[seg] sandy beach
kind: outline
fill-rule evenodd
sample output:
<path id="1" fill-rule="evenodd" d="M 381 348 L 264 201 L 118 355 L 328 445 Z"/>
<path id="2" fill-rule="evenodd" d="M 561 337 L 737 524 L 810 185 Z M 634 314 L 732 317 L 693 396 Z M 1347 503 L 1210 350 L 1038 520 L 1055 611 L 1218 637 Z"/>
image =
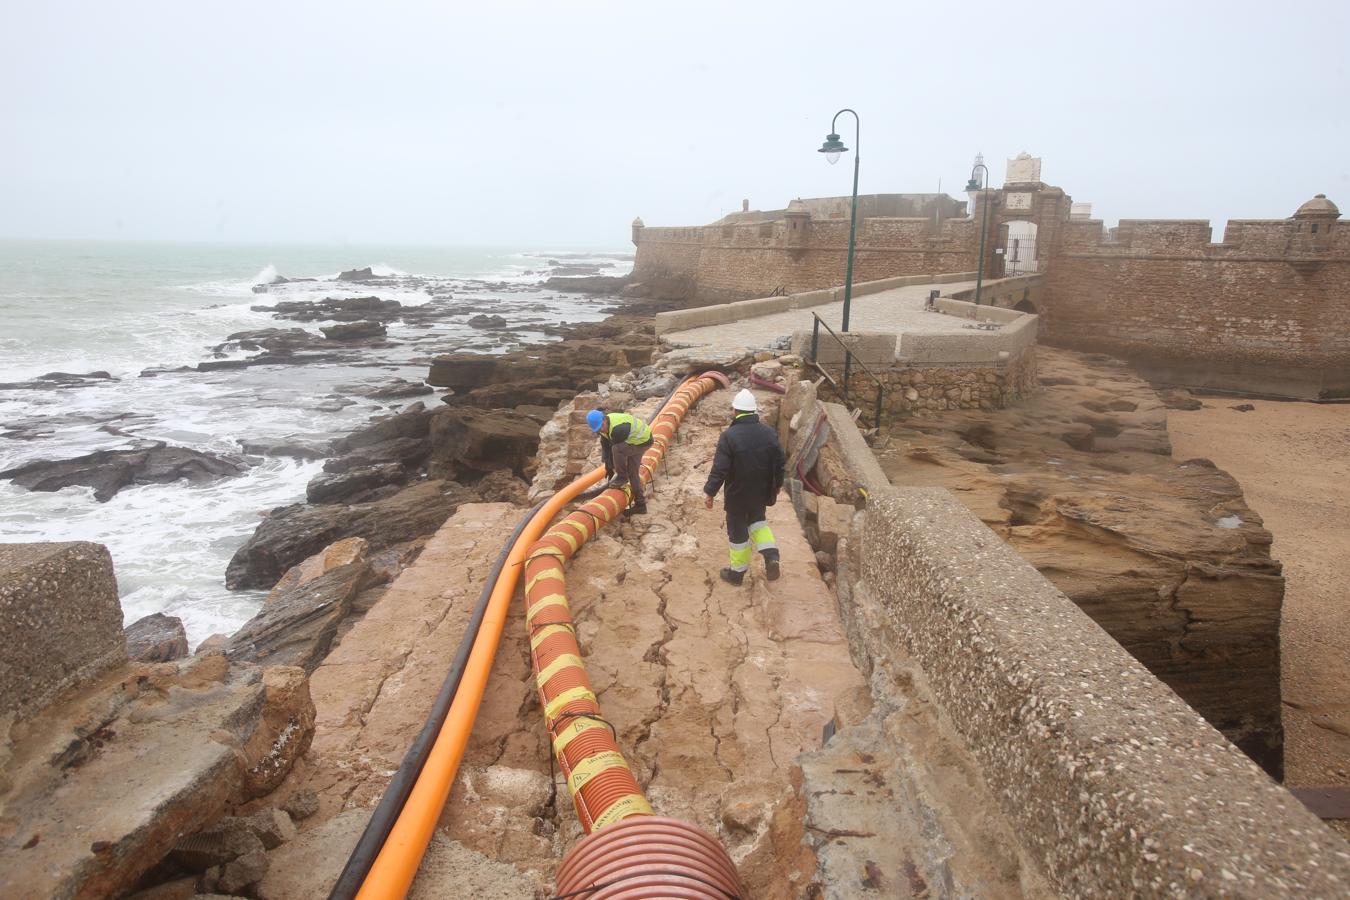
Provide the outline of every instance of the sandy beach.
<path id="1" fill-rule="evenodd" d="M 1350 555 L 1350 405 L 1205 398 L 1203 410 L 1169 412 L 1169 430 L 1176 459 L 1207 457 L 1241 481 L 1247 500 L 1274 536 L 1273 555 L 1283 562 L 1287 581 L 1282 627 L 1282 665 L 1287 784 L 1294 786 L 1350 785 L 1350 583 L 1345 572 Z M 1232 407 L 1248 403 L 1256 409 L 1242 413 Z"/>

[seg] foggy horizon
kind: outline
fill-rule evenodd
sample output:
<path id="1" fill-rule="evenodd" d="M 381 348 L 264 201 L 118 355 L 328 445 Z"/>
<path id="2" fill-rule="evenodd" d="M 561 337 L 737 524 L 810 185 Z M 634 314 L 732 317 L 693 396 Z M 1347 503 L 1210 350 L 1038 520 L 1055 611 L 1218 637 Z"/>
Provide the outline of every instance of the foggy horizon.
<path id="1" fill-rule="evenodd" d="M 1004 160 L 1024 151 L 1043 159 L 1043 181 L 1061 187 L 1110 226 L 1122 218 L 1210 219 L 1219 242 L 1226 219 L 1284 218 L 1317 192 L 1350 204 L 1349 126 L 1342 113 L 1350 86 L 1343 61 L 1322 59 L 1330 35 L 1350 33 L 1350 8 L 1327 2 L 1285 10 L 1247 3 L 1133 6 L 1126 17 L 1066 4 L 910 9 L 884 3 L 849 9 L 803 4 L 727 8 L 694 2 L 672 12 L 602 3 L 571 10 L 520 4 L 458 10 L 408 2 L 377 10 L 352 4 L 174 6 L 73 3 L 11 10 L 0 112 L 12 131 L 0 149 L 0 238 L 448 246 L 629 247 L 629 223 L 638 215 L 649 225 L 706 225 L 749 200 L 752 209 L 780 209 L 793 198 L 848 195 L 853 152 L 831 167 L 816 152 L 837 109 L 852 106 L 862 116 L 861 194 L 943 192 L 960 199 L 975 153 L 984 153 L 993 187 L 1003 183 Z M 845 115 L 838 132 L 854 147 L 853 121 Z"/>

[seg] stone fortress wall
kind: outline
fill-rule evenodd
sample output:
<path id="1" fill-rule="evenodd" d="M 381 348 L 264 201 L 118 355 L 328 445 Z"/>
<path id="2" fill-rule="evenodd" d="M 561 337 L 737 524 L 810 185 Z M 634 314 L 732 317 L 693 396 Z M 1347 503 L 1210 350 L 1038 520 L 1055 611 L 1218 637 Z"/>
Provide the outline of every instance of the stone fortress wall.
<path id="1" fill-rule="evenodd" d="M 1009 229 L 1033 230 L 1032 249 L 1021 250 L 1042 282 L 1012 300 L 1041 315 L 1041 338 L 1045 343 L 1124 356 L 1155 381 L 1207 388 L 1316 399 L 1350 397 L 1350 226 L 1340 224 L 1337 207 L 1320 194 L 1285 220 L 1231 220 L 1220 243 L 1214 243 L 1206 220 L 1124 220 L 1110 231 L 1063 190 L 1040 181 L 1040 161 L 1024 155 L 1009 162 L 1006 184 L 990 191 L 984 271 L 988 279 L 1019 273 Z M 844 282 L 848 238 L 847 197 L 794 200 L 785 210 L 743 211 L 702 227 L 651 228 L 634 221 L 635 282 L 679 279 L 689 292 L 707 301 L 730 301 L 832 288 Z M 973 216 L 956 200 L 928 195 L 895 194 L 860 197 L 854 283 L 903 276 L 973 271 L 979 264 L 982 195 L 972 194 Z"/>
<path id="2" fill-rule="evenodd" d="M 1305 208 L 1288 220 L 1229 221 L 1222 243 L 1212 243 L 1209 221 L 1123 220 L 1107 239 L 1098 220 L 1066 222 L 1045 275 L 1047 335 L 1051 342 L 1078 349 L 1100 351 L 1129 359 L 1155 380 L 1205 387 L 1314 398 L 1350 397 L 1350 227 L 1337 226 L 1334 215 L 1310 215 Z"/>
<path id="3" fill-rule="evenodd" d="M 795 202 L 775 220 L 744 221 L 738 213 L 719 223 L 699 227 L 649 228 L 635 224 L 634 235 L 638 248 L 634 279 L 682 277 L 692 280 L 699 297 L 719 301 L 732 301 L 785 293 L 792 294 L 837 286 L 845 280 L 848 240 L 847 197 L 843 217 L 819 218 L 810 212 L 810 207 L 830 208 L 840 198 L 823 198 Z M 977 261 L 978 232 L 970 218 L 942 218 L 938 208 L 929 217 L 913 218 L 867 216 L 860 207 L 855 253 L 854 282 L 872 281 L 899 276 L 974 271 Z M 913 195 L 881 195 L 899 205 L 913 201 Z M 963 205 L 953 203 L 952 212 L 960 211 Z"/>

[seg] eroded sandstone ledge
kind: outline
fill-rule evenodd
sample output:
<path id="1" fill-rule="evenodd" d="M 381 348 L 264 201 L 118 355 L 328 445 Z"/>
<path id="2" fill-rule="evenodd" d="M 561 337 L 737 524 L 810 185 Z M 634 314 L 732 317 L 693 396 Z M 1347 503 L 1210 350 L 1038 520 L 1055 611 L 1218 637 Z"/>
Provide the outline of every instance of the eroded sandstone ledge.
<path id="1" fill-rule="evenodd" d="M 1279 625 L 1284 586 L 1280 564 L 1270 556 L 1271 535 L 1245 501 L 1239 483 L 1207 460 L 1173 460 L 1166 427 L 1166 407 L 1155 391 L 1120 362 L 1107 357 L 1040 348 L 1041 393 L 1015 408 L 982 412 L 951 411 L 938 419 L 896 424 L 878 458 L 896 485 L 945 487 L 1154 673 L 1269 772 L 1279 778 L 1283 763 L 1280 693 Z"/>

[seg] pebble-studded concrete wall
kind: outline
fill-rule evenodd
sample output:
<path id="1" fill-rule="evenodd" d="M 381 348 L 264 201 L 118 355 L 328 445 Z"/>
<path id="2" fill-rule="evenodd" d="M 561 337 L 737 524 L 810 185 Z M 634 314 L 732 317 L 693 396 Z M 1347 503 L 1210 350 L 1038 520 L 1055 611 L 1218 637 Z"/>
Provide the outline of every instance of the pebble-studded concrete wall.
<path id="1" fill-rule="evenodd" d="M 1064 895 L 1078 897 L 1208 897 L 1341 896 L 1350 882 L 1350 853 L 1346 844 L 1166 687 L 944 489 L 871 487 L 864 512 L 839 550 L 838 593 L 855 655 L 884 653 L 892 646 L 919 662 L 946 720 L 962 735 L 1027 851 Z M 878 639 L 859 640 L 859 626 Z M 865 670 L 885 660 L 862 659 Z"/>
<path id="2" fill-rule="evenodd" d="M 0 719 L 11 713 L 19 720 L 37 714 L 63 691 L 85 682 L 126 658 L 123 618 L 111 556 L 104 545 L 87 542 L 0 544 Z"/>

